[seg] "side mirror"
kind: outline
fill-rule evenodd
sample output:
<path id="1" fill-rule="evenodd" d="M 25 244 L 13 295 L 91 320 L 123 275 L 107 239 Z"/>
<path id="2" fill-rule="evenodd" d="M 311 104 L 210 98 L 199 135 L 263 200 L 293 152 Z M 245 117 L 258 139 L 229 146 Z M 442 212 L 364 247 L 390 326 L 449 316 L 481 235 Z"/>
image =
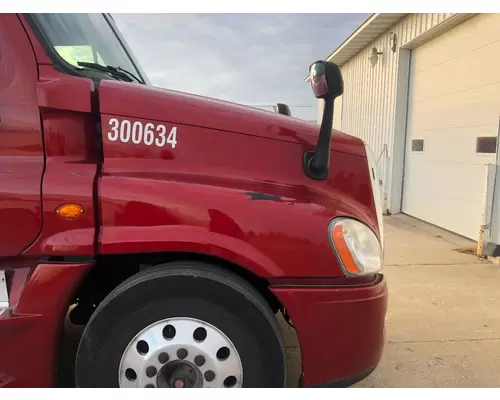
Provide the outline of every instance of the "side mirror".
<path id="1" fill-rule="evenodd" d="M 340 69 L 337 64 L 325 61 L 317 61 L 310 66 L 309 70 L 311 86 L 313 92 L 316 98 L 325 100 L 323 112 L 323 116 L 318 140 L 315 151 L 309 151 L 304 153 L 303 158 L 303 166 L 305 174 L 313 179 L 320 180 L 327 180 L 329 173 L 329 167 L 332 127 L 333 129 L 334 100 L 343 94 L 344 86 L 342 75 Z"/>
<path id="2" fill-rule="evenodd" d="M 276 106 L 273 106 L 273 109 L 279 114 L 290 116 L 291 116 L 291 112 L 289 107 L 288 106 L 288 105 L 281 103 L 277 103 Z"/>

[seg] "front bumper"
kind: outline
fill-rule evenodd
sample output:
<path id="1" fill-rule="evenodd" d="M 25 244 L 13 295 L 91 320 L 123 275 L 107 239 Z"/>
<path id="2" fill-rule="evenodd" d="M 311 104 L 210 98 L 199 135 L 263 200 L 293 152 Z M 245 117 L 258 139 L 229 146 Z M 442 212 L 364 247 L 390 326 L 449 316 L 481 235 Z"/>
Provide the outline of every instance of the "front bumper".
<path id="1" fill-rule="evenodd" d="M 277 286 L 270 288 L 286 309 L 296 329 L 299 342 L 302 361 L 302 373 L 299 384 L 304 387 L 319 386 L 349 386 L 369 375 L 379 363 L 385 343 L 385 319 L 388 295 L 386 282 L 383 275 L 378 275 L 374 282 L 361 286 L 314 286 L 310 287 L 294 286 Z"/>

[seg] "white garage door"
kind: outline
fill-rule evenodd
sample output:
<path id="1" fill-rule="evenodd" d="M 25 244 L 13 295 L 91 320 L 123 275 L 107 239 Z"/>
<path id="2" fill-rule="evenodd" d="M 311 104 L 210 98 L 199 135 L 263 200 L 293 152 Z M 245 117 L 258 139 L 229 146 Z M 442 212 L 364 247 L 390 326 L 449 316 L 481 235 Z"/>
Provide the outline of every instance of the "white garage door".
<path id="1" fill-rule="evenodd" d="M 403 212 L 472 239 L 477 239 L 487 163 L 495 163 L 495 150 L 499 127 L 500 105 L 500 14 L 484 14 L 468 20 L 412 51 L 411 60 L 404 184 L 403 201 Z"/>

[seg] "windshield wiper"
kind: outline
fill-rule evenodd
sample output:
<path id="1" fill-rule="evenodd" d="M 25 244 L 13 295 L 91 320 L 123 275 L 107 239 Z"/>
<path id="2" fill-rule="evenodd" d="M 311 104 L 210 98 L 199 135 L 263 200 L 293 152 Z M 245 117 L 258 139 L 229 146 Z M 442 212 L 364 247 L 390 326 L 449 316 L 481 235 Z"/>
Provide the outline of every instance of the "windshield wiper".
<path id="1" fill-rule="evenodd" d="M 111 74 L 113 76 L 129 82 L 136 81 L 141 84 L 145 84 L 145 82 L 137 77 L 132 73 L 120 67 L 106 66 L 97 63 L 81 62 L 76 63 L 82 67 L 97 70 Z"/>

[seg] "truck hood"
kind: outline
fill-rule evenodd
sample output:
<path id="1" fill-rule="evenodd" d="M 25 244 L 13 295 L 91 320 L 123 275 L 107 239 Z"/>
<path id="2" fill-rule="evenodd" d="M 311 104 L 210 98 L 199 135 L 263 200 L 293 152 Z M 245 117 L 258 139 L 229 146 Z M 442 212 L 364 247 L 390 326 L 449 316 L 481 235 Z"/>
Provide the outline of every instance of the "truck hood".
<path id="1" fill-rule="evenodd" d="M 295 143 L 313 148 L 316 144 L 319 132 L 319 125 L 299 119 L 225 101 L 149 86 L 137 84 L 102 80 L 99 89 L 100 111 L 104 114 L 125 116 L 207 128 Z M 334 129 L 332 136 L 332 150 L 363 156 L 366 155 L 363 142 L 359 139 Z"/>

